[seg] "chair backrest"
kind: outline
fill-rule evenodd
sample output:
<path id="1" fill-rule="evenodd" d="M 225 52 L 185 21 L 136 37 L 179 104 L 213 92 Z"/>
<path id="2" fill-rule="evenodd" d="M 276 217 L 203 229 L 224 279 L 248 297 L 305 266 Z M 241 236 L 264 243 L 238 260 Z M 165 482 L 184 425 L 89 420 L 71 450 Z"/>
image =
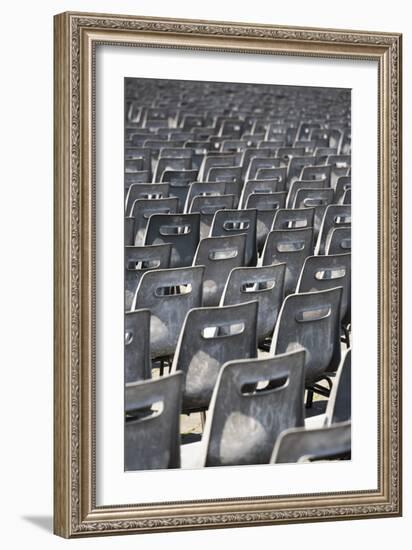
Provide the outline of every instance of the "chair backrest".
<path id="1" fill-rule="evenodd" d="M 215 212 L 210 232 L 210 236 L 228 236 L 246 233 L 245 265 L 256 265 L 257 257 L 257 241 L 256 237 L 257 217 L 257 210 L 253 209 L 231 210 L 228 209 Z"/>
<path id="2" fill-rule="evenodd" d="M 280 177 L 269 180 L 249 180 L 244 184 L 241 197 L 240 204 L 243 209 L 247 202 L 249 196 L 254 193 L 273 193 L 281 191 L 280 187 Z"/>
<path id="3" fill-rule="evenodd" d="M 331 176 L 332 166 L 328 165 L 324 165 L 322 166 L 307 166 L 303 168 L 301 175 L 301 180 L 310 180 L 324 183 L 318 187 L 331 187 Z"/>
<path id="4" fill-rule="evenodd" d="M 156 169 L 154 175 L 154 181 L 161 181 L 162 176 L 165 171 L 168 170 L 178 171 L 183 170 L 189 170 L 192 168 L 191 157 L 183 157 L 177 158 L 163 157 L 159 157 L 156 164 Z M 158 154 L 160 155 L 161 150 Z"/>
<path id="5" fill-rule="evenodd" d="M 230 360 L 257 357 L 257 343 L 256 338 L 258 303 L 254 301 L 238 305 L 219 307 L 208 307 L 193 309 L 188 313 L 181 331 L 172 366 L 172 371 L 181 370 L 186 374 L 183 401 L 183 411 L 199 410 L 206 409 L 209 405 L 210 400 L 217 377 L 223 364 Z"/>
<path id="6" fill-rule="evenodd" d="M 339 201 L 339 204 L 348 205 L 352 204 L 351 203 L 351 188 L 347 189 L 346 189 L 343 195 Z"/>
<path id="7" fill-rule="evenodd" d="M 274 330 L 278 314 L 283 301 L 284 291 L 285 264 L 279 264 L 271 266 L 236 268 L 231 271 L 224 289 L 221 301 L 221 305 L 229 305 L 243 303 L 252 300 L 257 300 L 259 304 L 258 312 L 257 331 L 258 344 L 263 342 L 265 338 L 271 336 Z"/>
<path id="8" fill-rule="evenodd" d="M 313 253 L 313 227 L 301 229 L 273 230 L 268 235 L 263 249 L 262 258 L 262 265 L 273 265 L 279 263 L 286 263 L 285 282 L 285 295 L 295 292 L 297 282 L 304 262 L 306 258 Z"/>
<path id="9" fill-rule="evenodd" d="M 326 425 L 329 425 L 351 420 L 351 349 L 349 348 L 346 352 L 336 375 L 328 402 L 326 413 Z"/>
<path id="10" fill-rule="evenodd" d="M 299 229 L 308 228 L 313 227 L 315 210 L 314 208 L 304 208 L 300 209 L 280 209 L 276 211 L 272 226 L 272 230 Z"/>
<path id="11" fill-rule="evenodd" d="M 169 193 L 169 183 L 134 183 L 129 186 L 127 193 L 125 201 L 126 215 L 132 216 L 133 206 L 134 202 L 139 199 L 163 199 L 168 197 Z"/>
<path id="12" fill-rule="evenodd" d="M 309 166 L 313 166 L 314 158 L 310 156 L 302 156 L 300 157 L 294 157 L 290 159 L 289 163 L 287 181 L 288 189 L 292 182 L 296 179 L 302 179 L 301 174 L 304 167 Z"/>
<path id="13" fill-rule="evenodd" d="M 340 254 L 336 255 L 311 256 L 306 259 L 301 272 L 297 285 L 296 293 L 302 293 L 330 289 L 338 286 L 342 286 L 341 311 L 341 321 L 349 322 L 350 316 L 351 284 L 351 254 Z"/>
<path id="14" fill-rule="evenodd" d="M 152 357 L 160 357 L 169 356 L 174 353 L 181 328 L 187 313 L 190 309 L 201 306 L 202 300 L 202 286 L 204 266 L 148 271 L 142 276 L 136 291 L 132 306 L 133 310 L 143 308 L 149 309 L 151 313 L 151 321 L 150 340 Z"/>
<path id="15" fill-rule="evenodd" d="M 170 197 L 169 198 L 149 199 L 139 199 L 134 201 L 131 211 L 131 215 L 135 220 L 134 228 L 135 236 L 135 245 L 143 245 L 145 241 L 145 236 L 148 223 L 151 215 L 156 214 L 172 214 L 177 213 L 178 205 L 178 199 Z"/>
<path id="16" fill-rule="evenodd" d="M 291 463 L 321 460 L 342 459 L 349 459 L 351 454 L 351 421 L 314 429 L 297 428 L 293 428 L 286 430 L 281 434 L 274 447 L 270 463 Z"/>
<path id="17" fill-rule="evenodd" d="M 183 379 L 182 372 L 157 379 L 133 383 L 126 386 L 125 397 L 125 410 L 126 414 L 124 438 L 125 464 L 125 471 L 172 468 L 180 468 L 180 416 Z"/>
<path id="18" fill-rule="evenodd" d="M 146 231 L 145 244 L 155 244 L 172 243 L 171 267 L 177 267 L 188 266 L 192 264 L 194 255 L 200 238 L 200 214 L 192 213 L 190 214 L 155 214 L 150 217 Z"/>
<path id="19" fill-rule="evenodd" d="M 257 209 L 257 218 L 256 235 L 258 251 L 261 252 L 268 234 L 271 229 L 276 211 L 281 208 L 284 208 L 286 199 L 286 192 L 278 192 L 274 193 L 254 193 L 249 196 L 246 205 L 246 209 Z"/>
<path id="20" fill-rule="evenodd" d="M 333 289 L 309 293 L 293 294 L 286 297 L 281 308 L 273 336 L 270 350 L 273 355 L 302 348 L 306 350 L 305 370 L 306 384 L 309 385 L 323 377 L 326 370 L 336 371 L 340 362 L 340 307 L 342 291 L 341 286 Z"/>
<path id="21" fill-rule="evenodd" d="M 177 171 L 169 170 L 165 170 L 162 175 L 162 182 L 169 182 L 169 196 L 177 197 L 179 200 L 178 211 L 183 212 L 190 186 L 191 183 L 197 181 L 197 170 L 183 170 Z"/>
<path id="22" fill-rule="evenodd" d="M 135 172 L 131 173 L 127 173 L 127 171 L 124 175 L 124 179 L 125 187 L 129 187 L 131 184 L 140 183 L 146 184 L 152 181 L 152 177 L 151 170 L 144 170 L 142 171 Z"/>
<path id="23" fill-rule="evenodd" d="M 325 244 L 325 254 L 343 254 L 351 252 L 351 227 L 338 227 L 330 230 Z"/>
<path id="24" fill-rule="evenodd" d="M 316 237 L 320 229 L 323 217 L 327 207 L 329 205 L 333 202 L 333 198 L 334 192 L 332 188 L 327 188 L 323 189 L 319 188 L 315 189 L 305 189 L 301 189 L 297 192 L 293 206 L 293 208 L 298 208 L 315 207 L 314 226 L 314 232 Z"/>
<path id="25" fill-rule="evenodd" d="M 211 237 L 202 239 L 199 244 L 194 260 L 194 265 L 203 265 L 205 269 L 203 280 L 203 293 L 202 304 L 205 306 L 217 306 L 219 302 L 228 277 L 233 269 L 244 265 L 245 250 L 246 244 L 246 234 L 239 234 L 226 237 Z"/>
<path id="26" fill-rule="evenodd" d="M 206 177 L 207 181 L 211 182 L 215 181 L 218 182 L 233 183 L 237 183 L 241 182 L 241 166 L 234 166 L 232 167 L 211 167 Z"/>
<path id="27" fill-rule="evenodd" d="M 129 383 L 152 378 L 151 377 L 150 336 L 150 312 L 147 308 L 125 313 L 125 342 L 124 353 L 125 383 Z"/>
<path id="28" fill-rule="evenodd" d="M 169 267 L 172 247 L 171 243 L 149 246 L 125 246 L 124 256 L 125 262 L 125 310 L 130 310 L 138 284 L 142 276 L 146 271 L 156 269 L 164 269 Z"/>
<path id="29" fill-rule="evenodd" d="M 225 194 L 225 182 L 192 182 L 189 187 L 185 207 L 185 212 L 189 212 L 193 199 L 197 196 L 217 196 Z"/>
<path id="30" fill-rule="evenodd" d="M 213 395 L 203 437 L 206 449 L 205 466 L 214 466 L 268 463 L 279 434 L 288 428 L 303 426 L 304 420 L 304 352 L 299 351 L 263 359 L 232 361 L 225 364 L 221 369 Z"/>
<path id="31" fill-rule="evenodd" d="M 272 157 L 272 158 L 256 156 L 250 160 L 249 166 L 246 173 L 245 180 L 251 180 L 256 179 L 256 175 L 260 169 L 272 169 L 281 167 L 281 159 Z"/>
<path id="32" fill-rule="evenodd" d="M 326 181 L 320 180 L 322 181 L 314 180 L 296 180 L 291 183 L 289 189 L 286 204 L 288 208 L 293 208 L 295 201 L 296 196 L 299 190 L 304 189 L 315 189 L 326 188 Z"/>
<path id="33" fill-rule="evenodd" d="M 125 217 L 124 220 L 124 242 L 125 246 L 130 246 L 134 245 L 135 238 L 134 225 L 134 218 L 130 217 Z"/>
<path id="34" fill-rule="evenodd" d="M 200 241 L 209 235 L 214 215 L 218 210 L 233 209 L 235 205 L 235 195 L 223 195 L 203 195 L 194 197 L 188 211 L 200 214 Z"/>
<path id="35" fill-rule="evenodd" d="M 335 190 L 334 201 L 335 204 L 339 204 L 346 190 L 351 189 L 351 176 L 342 176 L 337 179 Z"/>
<path id="36" fill-rule="evenodd" d="M 333 204 L 328 206 L 325 210 L 320 228 L 315 250 L 316 254 L 325 254 L 325 244 L 331 230 L 335 228 L 347 227 L 351 226 L 351 205 L 337 205 Z"/>

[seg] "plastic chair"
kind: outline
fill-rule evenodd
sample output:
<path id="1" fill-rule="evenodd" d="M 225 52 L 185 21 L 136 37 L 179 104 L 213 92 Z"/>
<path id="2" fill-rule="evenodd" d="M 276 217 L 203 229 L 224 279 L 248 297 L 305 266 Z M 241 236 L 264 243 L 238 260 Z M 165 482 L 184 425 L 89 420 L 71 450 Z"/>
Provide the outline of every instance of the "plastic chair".
<path id="1" fill-rule="evenodd" d="M 124 351 L 125 373 L 125 383 L 136 382 L 142 380 L 151 379 L 150 346 L 150 311 L 146 309 L 141 309 L 134 311 L 125 313 L 125 346 Z"/>
<path id="2" fill-rule="evenodd" d="M 147 271 L 143 274 L 136 291 L 132 306 L 132 310 L 143 308 L 149 309 L 151 313 L 150 340 L 152 358 L 160 358 L 172 356 L 175 350 L 181 328 L 188 311 L 193 308 L 200 307 L 202 302 L 202 287 L 204 266 Z"/>
<path id="3" fill-rule="evenodd" d="M 328 165 L 324 165 L 322 166 L 306 166 L 302 169 L 301 176 L 300 180 L 305 180 L 322 182 L 322 185 L 319 185 L 319 187 L 331 187 L 331 176 L 332 166 Z"/>
<path id="4" fill-rule="evenodd" d="M 258 302 L 254 301 L 238 305 L 219 307 L 205 307 L 191 310 L 187 315 L 181 331 L 172 366 L 171 372 L 180 371 L 185 372 L 185 385 L 183 395 L 182 411 L 187 412 L 203 410 L 208 408 L 212 394 L 218 375 L 223 364 L 231 360 L 256 357 L 257 353 L 256 331 L 257 325 Z"/>
<path id="5" fill-rule="evenodd" d="M 340 312 L 342 288 L 338 287 L 333 289 L 307 293 L 293 294 L 286 297 L 280 311 L 271 344 L 270 353 L 275 355 L 302 348 L 306 350 L 305 371 L 305 381 L 307 388 L 324 377 L 326 372 L 335 372 L 339 365 L 341 352 L 340 347 Z"/>
<path id="6" fill-rule="evenodd" d="M 245 250 L 246 244 L 246 234 L 239 234 L 226 237 L 212 237 L 201 240 L 197 249 L 194 261 L 194 265 L 201 265 L 205 266 L 203 282 L 203 306 L 214 306 L 218 305 L 228 277 L 233 269 L 244 265 Z"/>
<path id="7" fill-rule="evenodd" d="M 268 193 L 273 193 L 281 191 L 280 186 L 281 181 L 280 178 L 275 178 L 271 180 L 249 180 L 244 184 L 241 196 L 240 201 L 241 208 L 245 208 L 248 199 L 251 194 Z"/>
<path id="8" fill-rule="evenodd" d="M 148 183 L 152 181 L 152 177 L 151 170 L 144 170 L 142 171 L 135 172 L 131 173 L 127 173 L 127 171 L 124 175 L 124 181 L 125 187 L 129 187 L 131 185 L 135 183 Z"/>
<path id="9" fill-rule="evenodd" d="M 330 230 L 325 244 L 325 254 L 345 254 L 351 252 L 351 227 L 338 227 Z"/>
<path id="10" fill-rule="evenodd" d="M 349 228 L 351 225 L 351 205 L 329 205 L 325 210 L 325 211 L 320 228 L 315 250 L 315 254 L 325 254 L 325 244 L 331 230 L 335 228 L 342 228 L 344 227 Z"/>
<path id="11" fill-rule="evenodd" d="M 309 228 L 284 230 L 274 230 L 269 233 L 264 246 L 262 256 L 262 265 L 272 265 L 282 263 L 286 263 L 285 282 L 285 295 L 295 292 L 297 282 L 304 262 L 307 256 L 311 255 L 313 251 L 313 230 L 310 226 Z"/>
<path id="12" fill-rule="evenodd" d="M 124 254 L 125 262 L 125 311 L 130 310 L 138 284 L 143 274 L 148 270 L 169 268 L 172 246 L 172 245 L 169 243 L 150 246 L 125 246 Z"/>
<path id="13" fill-rule="evenodd" d="M 290 185 L 287 197 L 286 204 L 288 208 L 293 208 L 295 203 L 296 196 L 299 191 L 305 189 L 322 189 L 326 188 L 326 181 L 310 180 L 295 180 Z"/>
<path id="14" fill-rule="evenodd" d="M 201 196 L 195 196 L 189 208 L 189 212 L 198 213 L 200 214 L 200 241 L 209 235 L 214 215 L 218 210 L 233 209 L 235 205 L 235 195 L 221 195 L 217 196 L 209 195 L 205 195 Z"/>
<path id="15" fill-rule="evenodd" d="M 180 414 L 183 379 L 182 373 L 176 373 L 159 379 L 133 383 L 126 386 L 125 399 L 125 409 L 126 415 L 124 437 L 125 471 L 159 469 L 180 467 Z"/>
<path id="16" fill-rule="evenodd" d="M 283 301 L 284 293 L 285 264 L 279 264 L 271 266 L 236 268 L 232 270 L 227 280 L 221 300 L 221 305 L 230 305 L 242 303 L 252 300 L 257 300 L 259 304 L 257 327 L 257 336 L 259 344 L 263 342 L 267 337 L 271 336 L 274 330 L 279 311 Z"/>
<path id="17" fill-rule="evenodd" d="M 270 463 L 287 463 L 306 462 L 320 460 L 326 460 L 349 459 L 351 454 L 351 421 L 330 426 L 313 429 L 298 428 L 286 430 L 281 434 L 274 447 Z"/>
<path id="18" fill-rule="evenodd" d="M 327 207 L 333 202 L 333 197 L 334 193 L 332 188 L 327 188 L 323 189 L 317 188 L 319 189 L 301 189 L 297 192 L 293 206 L 295 208 L 315 207 L 314 224 L 314 233 L 316 238 L 319 232 L 323 217 Z"/>
<path id="19" fill-rule="evenodd" d="M 339 204 L 346 190 L 351 189 L 351 176 L 342 176 L 337 179 L 335 190 L 334 201 L 335 204 Z"/>
<path id="20" fill-rule="evenodd" d="M 298 229 L 309 228 L 313 227 L 315 210 L 314 208 L 305 208 L 301 209 L 280 209 L 276 211 L 271 230 Z"/>
<path id="21" fill-rule="evenodd" d="M 256 265 L 257 257 L 257 241 L 256 237 L 257 217 L 257 210 L 253 209 L 231 210 L 227 209 L 225 210 L 217 211 L 214 216 L 210 232 L 210 236 L 228 236 L 246 233 L 245 265 Z"/>
<path id="22" fill-rule="evenodd" d="M 226 194 L 225 191 L 226 182 L 194 182 L 189 185 L 189 188 L 184 209 L 185 213 L 189 212 L 193 199 L 197 196 L 215 196 L 222 195 Z"/>
<path id="23" fill-rule="evenodd" d="M 188 266 L 192 264 L 194 255 L 200 238 L 200 214 L 190 213 L 192 214 L 154 214 L 150 217 L 146 232 L 145 244 L 155 244 L 172 243 L 171 267 L 177 267 Z"/>
<path id="24" fill-rule="evenodd" d="M 169 197 L 169 184 L 165 183 L 132 183 L 128 189 L 125 201 L 125 207 L 126 215 L 132 216 L 134 202 L 139 199 L 163 199 Z"/>
<path id="25" fill-rule="evenodd" d="M 136 246 L 143 245 L 145 241 L 145 236 L 148 223 L 151 215 L 156 214 L 173 214 L 177 212 L 178 204 L 178 199 L 170 197 L 168 198 L 144 199 L 139 199 L 134 201 L 131 212 L 131 216 L 135 219 L 134 225 L 135 239 L 134 243 Z"/>
<path id="26" fill-rule="evenodd" d="M 286 192 L 279 192 L 275 193 L 254 193 L 249 196 L 246 205 L 246 209 L 257 209 L 257 219 L 256 234 L 258 251 L 261 252 L 268 234 L 271 229 L 276 211 L 281 208 L 285 208 Z"/>
<path id="27" fill-rule="evenodd" d="M 296 293 L 302 293 L 330 289 L 338 286 L 342 286 L 341 311 L 340 321 L 346 324 L 350 322 L 351 282 L 351 254 L 340 254 L 336 255 L 312 256 L 306 258 L 297 284 Z"/>
<path id="28" fill-rule="evenodd" d="M 201 443 L 182 447 L 182 467 L 223 466 L 249 464 L 267 464 L 271 457 L 274 445 L 278 437 L 285 429 L 303 426 L 304 394 L 304 351 L 300 351 L 263 359 L 248 359 L 228 362 L 221 369 L 213 394 Z"/>

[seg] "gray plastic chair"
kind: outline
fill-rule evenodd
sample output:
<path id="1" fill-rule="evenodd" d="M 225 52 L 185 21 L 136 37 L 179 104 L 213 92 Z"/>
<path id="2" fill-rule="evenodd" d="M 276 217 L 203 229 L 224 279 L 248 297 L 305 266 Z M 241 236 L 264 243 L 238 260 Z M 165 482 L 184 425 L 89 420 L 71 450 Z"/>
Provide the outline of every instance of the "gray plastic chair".
<path id="1" fill-rule="evenodd" d="M 281 168 L 281 159 L 272 157 L 273 158 L 255 156 L 251 159 L 246 173 L 245 180 L 251 180 L 256 179 L 257 174 L 260 169 L 270 169 Z"/>
<path id="2" fill-rule="evenodd" d="M 163 172 L 161 180 L 169 183 L 169 196 L 177 197 L 179 200 L 179 206 L 178 208 L 179 212 L 183 212 L 189 188 L 190 183 L 196 181 L 198 172 L 197 170 L 183 170 L 179 171 L 167 170 Z"/>
<path id="3" fill-rule="evenodd" d="M 347 189 L 346 189 L 343 195 L 339 201 L 339 204 L 348 205 L 352 204 L 351 203 L 351 188 Z"/>
<path id="4" fill-rule="evenodd" d="M 293 181 L 297 179 L 302 179 L 301 174 L 304 168 L 308 166 L 313 166 L 314 160 L 313 156 L 303 156 L 299 157 L 294 157 L 290 159 L 288 170 L 287 181 L 287 190 Z"/>
<path id="5" fill-rule="evenodd" d="M 325 254 L 343 254 L 351 252 L 351 227 L 336 227 L 338 228 L 331 229 L 326 240 L 325 249 Z"/>
<path id="6" fill-rule="evenodd" d="M 314 208 L 305 208 L 301 209 L 280 209 L 276 211 L 271 230 L 297 229 L 301 229 L 313 227 L 315 210 Z"/>
<path id="7" fill-rule="evenodd" d="M 327 188 L 323 189 L 317 188 L 319 189 L 301 189 L 297 192 L 293 206 L 293 208 L 298 208 L 315 207 L 314 226 L 314 234 L 316 239 L 319 232 L 323 217 L 327 207 L 329 205 L 333 202 L 333 197 L 334 193 L 332 188 Z"/>
<path id="8" fill-rule="evenodd" d="M 134 311 L 125 313 L 125 344 L 124 353 L 125 375 L 125 383 L 138 382 L 136 381 L 151 379 L 150 335 L 150 312 L 147 308 Z"/>
<path id="9" fill-rule="evenodd" d="M 285 295 L 295 292 L 297 282 L 306 257 L 313 253 L 313 230 L 310 226 L 309 228 L 284 230 L 274 230 L 269 233 L 264 246 L 262 256 L 262 265 L 272 265 L 282 263 L 286 263 L 285 282 Z"/>
<path id="10" fill-rule="evenodd" d="M 171 243 L 149 246 L 126 246 L 124 251 L 125 267 L 125 311 L 130 310 L 138 284 L 142 276 L 147 270 L 160 269 L 164 269 L 169 267 L 172 247 Z"/>
<path id="11" fill-rule="evenodd" d="M 257 218 L 257 210 L 253 209 L 231 210 L 228 209 L 215 212 L 210 232 L 210 236 L 231 236 L 246 233 L 245 265 L 256 265 L 257 257 L 257 240 L 256 236 Z"/>
<path id="12" fill-rule="evenodd" d="M 184 211 L 189 212 L 190 207 L 194 198 L 197 196 L 217 196 L 226 194 L 225 191 L 225 182 L 194 182 L 189 185 L 188 195 L 187 193 L 185 206 Z"/>
<path id="13" fill-rule="evenodd" d="M 274 355 L 302 348 L 306 350 L 305 373 L 306 387 L 310 386 L 325 376 L 326 371 L 335 372 L 339 366 L 341 350 L 340 345 L 340 309 L 342 290 L 341 286 L 333 289 L 309 293 L 293 294 L 286 297 L 280 311 L 271 344 L 270 353 Z"/>
<path id="14" fill-rule="evenodd" d="M 124 242 L 125 246 L 133 246 L 134 244 L 135 239 L 134 224 L 134 218 L 130 217 L 125 217 L 124 220 Z"/>
<path id="15" fill-rule="evenodd" d="M 257 218 L 256 235 L 258 251 L 261 252 L 265 243 L 267 236 L 271 229 L 276 211 L 281 208 L 284 208 L 286 199 L 286 192 L 278 192 L 274 193 L 254 193 L 249 196 L 246 205 L 246 209 L 257 209 Z"/>
<path id="16" fill-rule="evenodd" d="M 172 158 L 168 157 L 160 157 L 160 151 L 159 153 L 159 158 L 156 164 L 156 169 L 154 173 L 154 181 L 161 181 L 162 175 L 166 170 L 179 171 L 184 170 L 188 170 L 192 169 L 191 157 Z"/>
<path id="17" fill-rule="evenodd" d="M 280 187 L 280 178 L 276 178 L 271 180 L 249 180 L 244 184 L 241 196 L 240 201 L 241 208 L 244 208 L 250 195 L 255 193 L 257 194 L 261 193 L 265 194 L 269 193 L 273 193 L 281 191 Z"/>
<path id="18" fill-rule="evenodd" d="M 151 170 L 142 170 L 144 171 L 140 171 L 131 173 L 125 173 L 124 176 L 124 181 L 125 187 L 128 187 L 133 184 L 138 183 L 148 183 L 152 181 L 152 177 Z"/>
<path id="19" fill-rule="evenodd" d="M 135 221 L 134 225 L 135 239 L 134 244 L 137 246 L 144 245 L 147 226 L 151 215 L 156 214 L 172 214 L 177 213 L 178 205 L 178 199 L 170 197 L 168 198 L 144 199 L 139 199 L 134 201 L 131 211 L 131 217 L 133 217 Z"/>
<path id="20" fill-rule="evenodd" d="M 335 228 L 340 228 L 344 227 L 348 228 L 351 227 L 351 205 L 330 205 L 326 208 L 319 231 L 319 234 L 315 249 L 315 254 L 325 254 L 325 244 L 331 230 Z"/>
<path id="21" fill-rule="evenodd" d="M 246 244 L 246 234 L 240 234 L 227 237 L 212 237 L 206 238 L 200 241 L 194 260 L 194 265 L 201 265 L 205 266 L 205 270 L 203 280 L 203 299 L 202 304 L 205 306 L 216 306 L 218 305 L 228 277 L 233 269 L 244 265 L 245 250 Z"/>
<path id="22" fill-rule="evenodd" d="M 206 176 L 206 181 L 210 182 L 217 181 L 215 182 L 236 183 L 241 182 L 241 166 L 232 166 L 230 167 L 211 167 Z"/>
<path id="23" fill-rule="evenodd" d="M 192 264 L 194 255 L 200 238 L 200 214 L 192 213 L 190 214 L 155 214 L 150 217 L 146 232 L 145 244 L 155 244 L 172 243 L 171 267 L 177 267 L 188 266 Z"/>
<path id="24" fill-rule="evenodd" d="M 257 333 L 258 343 L 262 343 L 265 339 L 273 334 L 278 314 L 283 301 L 284 293 L 285 264 L 278 264 L 271 266 L 236 268 L 231 271 L 224 289 L 221 301 L 221 305 L 230 305 L 242 303 L 252 300 L 257 300 L 259 304 L 257 327 Z"/>
<path id="25" fill-rule="evenodd" d="M 134 201 L 140 199 L 163 199 L 169 196 L 169 183 L 132 183 L 128 189 L 126 196 L 125 203 L 126 215 L 131 216 L 133 207 Z"/>
<path id="26" fill-rule="evenodd" d="M 303 168 L 300 179 L 305 180 L 322 182 L 323 185 L 319 185 L 319 187 L 331 187 L 331 176 L 332 166 L 328 165 L 324 165 L 322 166 L 307 166 Z"/>
<path id="27" fill-rule="evenodd" d="M 149 309 L 151 313 L 150 340 L 152 358 L 161 358 L 173 355 L 186 314 L 192 308 L 200 307 L 202 303 L 202 286 L 204 266 L 147 271 L 142 277 L 137 288 L 132 306 L 132 310 L 143 308 Z"/>
<path id="28" fill-rule="evenodd" d="M 336 188 L 337 181 L 339 177 L 344 176 L 348 176 L 350 171 L 351 165 L 351 155 L 330 155 L 327 160 L 327 164 L 332 166 L 331 179 L 331 184 L 333 188 Z"/>
<path id="29" fill-rule="evenodd" d="M 274 445 L 278 437 L 285 429 L 303 426 L 304 394 L 304 351 L 299 351 L 264 359 L 248 359 L 228 362 L 221 369 L 213 394 L 203 436 L 200 444 L 188 445 L 188 449 L 182 447 L 182 467 L 222 466 L 252 464 L 268 464 L 271 457 Z"/>
<path id="30" fill-rule="evenodd" d="M 184 389 L 182 411 L 188 412 L 208 409 L 212 394 L 218 375 L 223 364 L 230 360 L 257 357 L 257 343 L 256 339 L 258 302 L 254 301 L 238 305 L 219 307 L 208 307 L 193 309 L 187 315 L 181 331 L 172 366 L 171 372 L 181 371 L 185 373 L 185 385 Z"/>
<path id="31" fill-rule="evenodd" d="M 176 373 L 159 379 L 127 384 L 125 394 L 125 410 L 126 414 L 124 438 L 125 466 L 125 471 L 176 468 L 180 468 L 180 415 L 183 380 L 182 373 Z"/>
<path id="32" fill-rule="evenodd" d="M 295 180 L 290 185 L 287 197 L 286 204 L 288 208 L 293 208 L 295 203 L 295 199 L 297 194 L 299 190 L 304 189 L 315 189 L 326 188 L 325 182 L 316 180 Z"/>
<path id="33" fill-rule="evenodd" d="M 133 173 L 144 170 L 145 168 L 144 164 L 144 160 L 141 158 L 127 159 L 125 158 L 124 164 L 125 172 L 128 173 Z"/>
<path id="34" fill-rule="evenodd" d="M 199 171 L 199 181 L 208 181 L 208 175 L 211 168 L 220 167 L 231 167 L 239 165 L 242 155 L 242 154 L 211 154 L 204 157 L 202 164 Z"/>
<path id="35" fill-rule="evenodd" d="M 338 370 L 336 376 L 331 392 L 326 411 L 326 425 L 330 425 L 351 420 L 351 347 L 346 352 L 346 353 Z"/>
<path id="36" fill-rule="evenodd" d="M 346 190 L 351 189 L 351 176 L 342 176 L 337 179 L 335 190 L 334 201 L 335 204 L 339 204 Z"/>
<path id="37" fill-rule="evenodd" d="M 330 289 L 338 286 L 342 286 L 341 311 L 340 321 L 346 324 L 350 322 L 351 298 L 351 254 L 340 254 L 336 255 L 311 256 L 306 258 L 297 284 L 296 293 L 302 293 Z"/>
<path id="38" fill-rule="evenodd" d="M 286 430 L 281 434 L 275 445 L 270 463 L 291 463 L 324 460 L 349 459 L 351 454 L 351 421 L 330 426 L 313 429 L 298 428 Z"/>
<path id="39" fill-rule="evenodd" d="M 195 196 L 189 208 L 189 212 L 198 213 L 200 214 L 200 241 L 209 235 L 214 215 L 218 210 L 233 209 L 235 205 L 235 195 L 205 195 L 201 196 Z"/>

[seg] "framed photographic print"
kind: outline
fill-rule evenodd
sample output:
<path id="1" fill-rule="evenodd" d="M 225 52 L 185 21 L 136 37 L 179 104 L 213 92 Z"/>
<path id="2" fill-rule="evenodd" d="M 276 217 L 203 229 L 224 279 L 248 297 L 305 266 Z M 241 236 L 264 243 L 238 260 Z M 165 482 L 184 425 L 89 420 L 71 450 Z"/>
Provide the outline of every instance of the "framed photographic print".
<path id="1" fill-rule="evenodd" d="M 401 39 L 400 34 L 75 13 L 55 16 L 55 533 L 65 537 L 393 516 L 401 515 Z"/>

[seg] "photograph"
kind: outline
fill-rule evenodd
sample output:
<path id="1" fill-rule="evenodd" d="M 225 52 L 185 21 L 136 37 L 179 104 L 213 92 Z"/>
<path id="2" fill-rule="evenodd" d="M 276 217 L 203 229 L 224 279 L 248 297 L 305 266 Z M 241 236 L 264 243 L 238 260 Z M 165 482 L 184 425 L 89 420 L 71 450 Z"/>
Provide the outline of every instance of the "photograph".
<path id="1" fill-rule="evenodd" d="M 351 460 L 351 353 L 353 337 L 351 327 L 351 89 L 125 77 L 124 86 L 124 471 L 176 468 L 191 469 L 207 467 Z"/>

